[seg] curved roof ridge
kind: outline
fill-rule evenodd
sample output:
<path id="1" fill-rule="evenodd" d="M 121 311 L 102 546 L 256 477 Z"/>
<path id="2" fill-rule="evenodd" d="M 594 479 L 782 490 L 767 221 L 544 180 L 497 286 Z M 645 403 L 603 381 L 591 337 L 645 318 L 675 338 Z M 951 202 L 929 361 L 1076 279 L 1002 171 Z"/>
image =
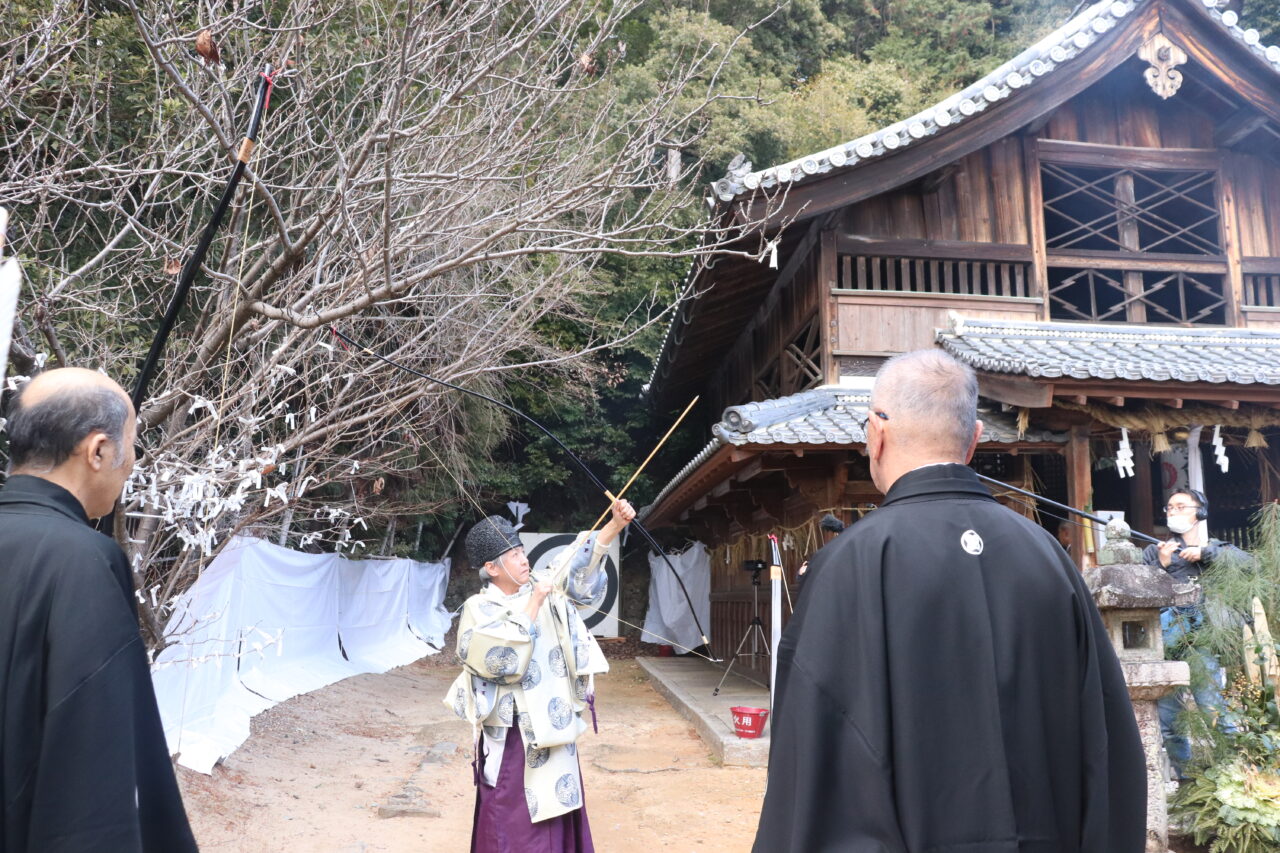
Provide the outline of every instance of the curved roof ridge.
<path id="1" fill-rule="evenodd" d="M 960 124 L 969 117 L 1006 98 L 1018 90 L 1032 87 L 1034 83 L 1087 51 L 1105 33 L 1141 5 L 1156 0 L 1099 0 L 1045 37 L 962 90 L 909 117 L 862 136 L 815 153 L 757 171 L 730 172 L 710 185 L 713 195 L 723 202 L 730 202 L 744 194 L 851 167 L 882 156 Z M 1280 74 L 1280 46 L 1262 46 L 1257 29 L 1240 29 L 1235 11 L 1218 12 L 1216 0 L 1200 0 L 1212 18 Z"/>

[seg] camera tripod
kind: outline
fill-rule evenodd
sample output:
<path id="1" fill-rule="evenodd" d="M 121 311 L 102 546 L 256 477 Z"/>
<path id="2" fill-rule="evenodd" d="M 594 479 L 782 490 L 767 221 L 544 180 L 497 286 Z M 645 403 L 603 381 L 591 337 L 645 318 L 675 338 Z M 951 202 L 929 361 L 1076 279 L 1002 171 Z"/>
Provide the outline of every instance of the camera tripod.
<path id="1" fill-rule="evenodd" d="M 761 584 L 760 575 L 762 567 L 752 569 L 753 603 L 753 616 L 733 655 L 729 658 L 728 663 L 722 677 L 713 692 L 713 696 L 717 696 L 748 640 L 751 639 L 751 651 L 749 655 L 753 660 L 758 656 L 771 656 L 769 642 L 760 617 L 758 595 Z M 764 653 L 759 652 L 760 645 L 764 647 Z"/>

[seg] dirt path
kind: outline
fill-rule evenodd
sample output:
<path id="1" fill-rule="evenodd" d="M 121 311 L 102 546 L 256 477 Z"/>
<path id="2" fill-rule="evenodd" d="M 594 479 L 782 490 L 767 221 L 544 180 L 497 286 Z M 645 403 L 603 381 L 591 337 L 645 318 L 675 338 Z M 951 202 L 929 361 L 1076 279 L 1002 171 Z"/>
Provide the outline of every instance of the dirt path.
<path id="1" fill-rule="evenodd" d="M 209 776 L 179 769 L 186 804 L 202 851 L 296 851 L 300 853 L 371 853 L 375 851 L 467 851 L 474 798 L 470 768 L 469 729 L 439 702 L 456 671 L 430 659 L 377 676 L 358 676 L 279 705 L 254 720 L 251 738 Z M 689 724 L 649 687 L 646 674 L 631 660 L 614 660 L 610 674 L 597 680 L 600 733 L 584 735 L 581 752 L 586 798 L 596 847 L 601 853 L 707 851 L 730 853 L 749 850 L 764 789 L 764 770 L 717 766 Z"/>

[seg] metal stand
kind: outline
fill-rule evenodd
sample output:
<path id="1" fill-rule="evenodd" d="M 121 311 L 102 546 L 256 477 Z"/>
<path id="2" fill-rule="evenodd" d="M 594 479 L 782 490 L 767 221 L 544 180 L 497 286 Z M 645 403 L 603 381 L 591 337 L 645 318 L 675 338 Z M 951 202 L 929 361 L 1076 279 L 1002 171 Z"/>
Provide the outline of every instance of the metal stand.
<path id="1" fill-rule="evenodd" d="M 759 614 L 758 594 L 761 583 L 760 577 L 761 569 L 754 569 L 752 583 L 753 589 L 753 617 L 735 651 L 729 660 L 722 677 L 713 692 L 713 696 L 717 696 L 728 677 L 736 660 L 742 653 L 743 648 L 750 638 L 752 646 L 749 656 L 753 659 L 760 655 L 771 656 L 770 645 L 761 621 Z M 762 654 L 759 650 L 762 644 L 765 650 Z"/>

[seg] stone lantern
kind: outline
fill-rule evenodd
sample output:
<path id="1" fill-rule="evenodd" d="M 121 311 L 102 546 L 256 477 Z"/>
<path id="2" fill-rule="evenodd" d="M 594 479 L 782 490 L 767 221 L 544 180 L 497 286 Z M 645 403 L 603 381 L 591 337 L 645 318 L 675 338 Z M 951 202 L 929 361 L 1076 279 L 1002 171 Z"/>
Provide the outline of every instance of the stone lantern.
<path id="1" fill-rule="evenodd" d="M 1199 596 L 1196 584 L 1178 584 L 1163 569 L 1143 564 L 1140 550 L 1129 542 L 1130 528 L 1123 520 L 1113 519 L 1106 526 L 1105 543 L 1098 556 L 1099 565 L 1085 570 L 1084 576 L 1097 604 L 1122 667 L 1143 744 L 1146 761 L 1148 792 L 1146 853 L 1168 853 L 1168 826 L 1164 748 L 1156 702 L 1172 690 L 1189 684 L 1189 668 L 1186 662 L 1165 660 L 1159 611 L 1168 606 L 1194 604 Z"/>

